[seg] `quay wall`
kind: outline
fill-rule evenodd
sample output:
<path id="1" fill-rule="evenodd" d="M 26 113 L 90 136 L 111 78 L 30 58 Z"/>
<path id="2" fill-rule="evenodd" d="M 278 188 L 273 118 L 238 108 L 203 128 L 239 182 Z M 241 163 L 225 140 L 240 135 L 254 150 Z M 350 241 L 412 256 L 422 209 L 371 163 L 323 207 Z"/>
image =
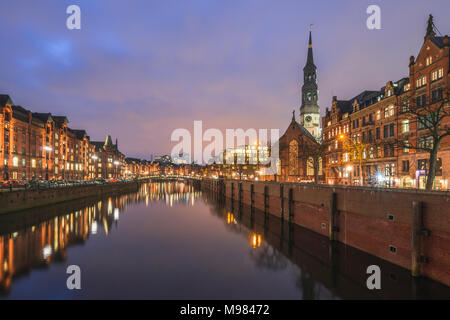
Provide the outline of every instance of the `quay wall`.
<path id="1" fill-rule="evenodd" d="M 310 184 L 228 180 L 214 180 L 204 179 L 202 183 L 202 187 L 226 197 L 280 218 L 325 236 L 331 241 L 341 242 L 410 270 L 413 276 L 425 276 L 450 286 L 450 192 L 430 192 L 419 190 L 393 189 L 321 185 Z"/>
<path id="2" fill-rule="evenodd" d="M 92 185 L 67 187 L 33 190 L 22 190 L 10 192 L 0 192 L 0 214 L 23 210 L 78 199 L 95 196 L 101 196 L 107 194 L 113 194 L 118 192 L 131 191 L 137 191 L 139 187 L 139 182 L 128 182 L 126 183 L 121 183 L 98 185 Z"/>

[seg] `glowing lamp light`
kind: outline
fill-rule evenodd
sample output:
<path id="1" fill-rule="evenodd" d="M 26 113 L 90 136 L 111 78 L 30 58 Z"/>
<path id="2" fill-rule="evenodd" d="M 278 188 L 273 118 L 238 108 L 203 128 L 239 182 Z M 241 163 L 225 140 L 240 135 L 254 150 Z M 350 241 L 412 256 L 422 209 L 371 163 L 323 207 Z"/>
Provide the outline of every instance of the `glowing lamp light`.
<path id="1" fill-rule="evenodd" d="M 45 146 L 42 148 L 46 151 L 50 151 L 53 149 L 49 146 Z"/>
<path id="2" fill-rule="evenodd" d="M 251 237 L 251 244 L 253 248 L 256 248 L 261 246 L 262 238 L 260 234 L 253 233 Z"/>
<path id="3" fill-rule="evenodd" d="M 48 258 L 52 253 L 52 247 L 50 245 L 46 245 L 43 249 L 43 256 L 44 260 Z"/>
<path id="4" fill-rule="evenodd" d="M 96 233 L 97 235 L 98 226 L 97 221 L 93 221 L 91 227 L 91 234 L 95 235 Z"/>

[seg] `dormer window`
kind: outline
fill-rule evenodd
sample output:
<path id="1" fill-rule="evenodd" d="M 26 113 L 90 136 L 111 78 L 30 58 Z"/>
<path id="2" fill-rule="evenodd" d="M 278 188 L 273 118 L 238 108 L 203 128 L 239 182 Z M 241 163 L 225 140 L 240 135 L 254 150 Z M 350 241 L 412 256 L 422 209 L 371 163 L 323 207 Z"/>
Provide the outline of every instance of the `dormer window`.
<path id="1" fill-rule="evenodd" d="M 409 83 L 404 86 L 404 91 L 409 91 L 410 89 L 410 84 Z"/>
<path id="2" fill-rule="evenodd" d="M 391 96 L 391 91 L 389 88 L 387 91 L 387 97 Z"/>

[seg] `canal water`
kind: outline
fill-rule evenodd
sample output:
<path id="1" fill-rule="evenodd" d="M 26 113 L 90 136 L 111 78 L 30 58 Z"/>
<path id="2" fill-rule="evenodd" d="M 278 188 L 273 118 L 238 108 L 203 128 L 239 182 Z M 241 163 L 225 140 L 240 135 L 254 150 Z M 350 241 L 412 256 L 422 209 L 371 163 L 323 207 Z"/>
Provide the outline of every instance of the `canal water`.
<path id="1" fill-rule="evenodd" d="M 268 215 L 197 190 L 193 186 L 180 182 L 157 182 L 141 185 L 137 192 L 97 198 L 89 198 L 18 213 L 0 216 L 0 299 L 271 299 L 419 299 L 450 298 L 450 288 L 427 279 L 413 279 L 406 270 L 352 248 L 339 244 L 331 244 L 326 238 Z M 368 265 L 379 265 L 381 270 L 381 290 L 369 290 L 366 285 Z M 68 276 L 67 267 L 71 265 L 78 265 L 81 271 L 81 290 L 69 290 L 66 284 Z"/>

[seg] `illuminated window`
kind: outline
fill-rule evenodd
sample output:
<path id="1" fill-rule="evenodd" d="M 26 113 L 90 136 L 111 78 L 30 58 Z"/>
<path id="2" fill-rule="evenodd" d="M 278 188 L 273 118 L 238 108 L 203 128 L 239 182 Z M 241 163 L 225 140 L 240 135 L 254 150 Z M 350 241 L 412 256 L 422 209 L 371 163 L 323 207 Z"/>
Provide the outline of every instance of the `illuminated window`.
<path id="1" fill-rule="evenodd" d="M 395 112 L 395 110 L 394 105 L 390 105 L 392 106 L 389 106 L 389 116 L 394 116 Z"/>
<path id="2" fill-rule="evenodd" d="M 36 168 L 36 161 L 37 160 L 33 159 L 31 161 L 31 166 L 32 168 Z"/>
<path id="3" fill-rule="evenodd" d="M 438 71 L 436 70 L 432 72 L 431 75 L 431 81 L 434 81 L 438 79 Z"/>
<path id="4" fill-rule="evenodd" d="M 381 110 L 377 110 L 376 115 L 376 119 L 379 120 L 381 119 Z"/>
<path id="5" fill-rule="evenodd" d="M 292 140 L 289 144 L 289 175 L 298 175 L 298 143 L 296 140 Z"/>
<path id="6" fill-rule="evenodd" d="M 409 131 L 409 120 L 403 120 L 402 123 L 402 133 L 408 133 Z"/>
<path id="7" fill-rule="evenodd" d="M 444 74 L 444 72 L 443 68 L 440 68 L 438 71 L 438 78 L 442 78 Z"/>
<path id="8" fill-rule="evenodd" d="M 430 65 L 432 62 L 433 61 L 432 56 L 430 56 L 426 58 L 426 66 Z"/>
<path id="9" fill-rule="evenodd" d="M 18 167 L 18 158 L 17 157 L 13 157 L 13 165 L 14 167 Z"/>
<path id="10" fill-rule="evenodd" d="M 312 157 L 309 157 L 307 161 L 307 175 L 309 176 L 313 176 L 314 174 L 314 162 Z"/>

